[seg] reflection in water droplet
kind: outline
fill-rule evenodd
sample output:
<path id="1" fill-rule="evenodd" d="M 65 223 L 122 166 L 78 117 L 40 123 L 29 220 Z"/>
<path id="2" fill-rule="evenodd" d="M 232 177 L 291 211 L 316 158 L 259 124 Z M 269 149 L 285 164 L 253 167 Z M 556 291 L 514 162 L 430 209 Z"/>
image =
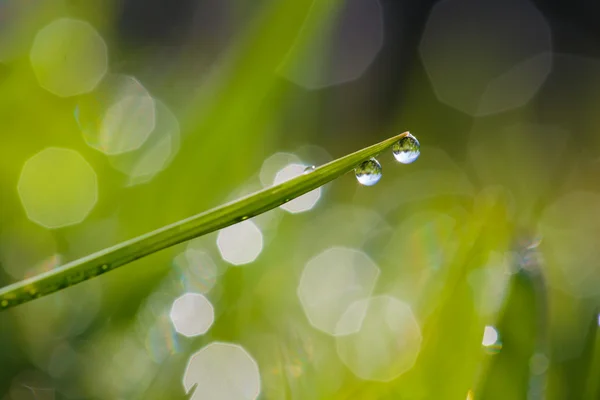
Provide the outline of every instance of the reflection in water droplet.
<path id="1" fill-rule="evenodd" d="M 309 173 L 315 170 L 317 168 L 313 165 L 309 166 L 308 166 L 304 169 L 304 173 Z"/>
<path id="2" fill-rule="evenodd" d="M 367 186 L 371 186 L 376 184 L 381 178 L 382 174 L 382 168 L 379 162 L 374 158 L 372 158 L 363 162 L 355 169 L 355 173 L 356 177 L 360 184 Z"/>
<path id="3" fill-rule="evenodd" d="M 397 161 L 404 164 L 409 164 L 415 161 L 419 157 L 420 153 L 420 143 L 414 136 L 409 133 L 408 135 L 404 137 L 394 144 L 392 148 L 393 154 Z"/>

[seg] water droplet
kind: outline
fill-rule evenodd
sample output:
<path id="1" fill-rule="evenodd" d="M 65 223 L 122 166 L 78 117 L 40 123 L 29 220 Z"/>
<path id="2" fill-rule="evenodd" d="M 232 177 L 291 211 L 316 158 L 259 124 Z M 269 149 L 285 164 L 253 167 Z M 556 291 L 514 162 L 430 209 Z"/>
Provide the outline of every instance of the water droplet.
<path id="1" fill-rule="evenodd" d="M 374 158 L 372 158 L 363 162 L 355 169 L 355 173 L 356 177 L 360 184 L 367 186 L 371 186 L 376 184 L 381 178 L 382 174 L 382 168 L 379 162 Z"/>
<path id="2" fill-rule="evenodd" d="M 317 168 L 313 165 L 309 165 L 311 166 L 307 166 L 304 170 L 304 173 L 309 173 L 315 170 Z"/>
<path id="3" fill-rule="evenodd" d="M 393 145 L 392 150 L 393 154 L 397 161 L 404 164 L 408 164 L 413 162 L 419 157 L 420 153 L 420 143 L 414 136 L 409 133 L 409 134 L 401 139 Z"/>
<path id="4" fill-rule="evenodd" d="M 495 354 L 499 352 L 502 348 L 502 341 L 500 340 L 500 336 L 498 332 L 495 327 L 491 326 L 485 326 L 482 344 L 486 350 L 490 354 Z"/>

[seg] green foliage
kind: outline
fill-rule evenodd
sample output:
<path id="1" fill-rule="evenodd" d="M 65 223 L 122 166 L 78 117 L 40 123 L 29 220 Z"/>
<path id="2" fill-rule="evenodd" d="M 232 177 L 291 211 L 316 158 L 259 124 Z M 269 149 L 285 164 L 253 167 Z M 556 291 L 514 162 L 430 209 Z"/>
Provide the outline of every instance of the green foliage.
<path id="1" fill-rule="evenodd" d="M 210 53 L 213 37 L 192 38 L 179 52 L 165 46 L 142 49 L 119 42 L 114 12 L 107 2 L 49 2 L 24 14 L 10 37 L 16 52 L 0 69 L 0 268 L 0 308 L 10 309 L 0 313 L 0 398 L 26 398 L 17 391 L 36 380 L 19 381 L 22 371 L 39 370 L 51 375 L 57 398 L 158 399 L 186 397 L 181 382 L 190 356 L 215 340 L 241 344 L 256 360 L 261 374 L 261 399 L 466 399 L 521 399 L 545 391 L 546 399 L 596 399 L 600 394 L 600 349 L 598 330 L 597 220 L 599 199 L 597 162 L 582 163 L 577 143 L 590 144 L 598 140 L 567 139 L 565 131 L 537 125 L 539 110 L 528 106 L 485 118 L 470 118 L 438 102 L 425 73 L 407 59 L 405 80 L 393 81 L 384 54 L 361 79 L 338 87 L 311 91 L 284 80 L 279 71 L 303 68 L 306 55 L 336 19 L 341 1 L 233 1 L 230 42 L 217 57 Z M 52 20 L 69 16 L 89 21 L 108 43 L 111 72 L 132 74 L 173 111 L 180 126 L 179 151 L 168 166 L 146 183 L 133 185 L 126 174 L 114 167 L 114 159 L 88 146 L 73 115 L 80 97 L 61 98 L 41 88 L 33 74 L 28 52 L 36 32 Z M 369 256 L 381 271 L 373 295 L 390 295 L 410 305 L 421 329 L 422 343 L 415 366 L 395 379 L 384 382 L 361 379 L 342 362 L 337 351 L 337 339 L 312 327 L 296 293 L 306 262 L 333 246 L 356 249 Z M 48 147 L 68 148 L 80 154 L 97 174 L 98 201 L 79 224 L 50 228 L 31 222 L 18 195 L 18 182 L 25 162 Z M 361 187 L 352 179 L 337 179 L 367 159 L 387 150 L 401 135 L 364 147 L 410 127 L 424 144 L 423 155 L 414 165 L 392 167 L 382 157 L 383 178 L 374 188 Z M 249 218 L 258 223 L 263 234 L 264 250 L 250 266 L 232 267 L 222 260 L 215 244 L 216 231 Z M 168 314 L 175 298 L 188 291 L 203 292 L 214 306 L 215 323 L 205 335 L 188 338 L 174 331 Z M 257 175 L 265 158 L 280 151 L 302 154 L 302 161 L 323 166 L 283 184 L 264 189 Z M 179 262 L 192 252 L 205 251 L 221 273 L 212 283 L 204 276 L 194 283 Z M 322 188 L 322 198 L 312 211 L 291 216 L 276 207 L 316 188 Z M 482 346 L 482 333 L 491 324 L 498 330 L 502 347 Z M 560 94 L 556 114 L 571 113 L 573 100 L 586 96 Z M 524 225 L 537 233 L 516 244 L 515 226 Z M 526 251 L 544 258 L 533 270 L 522 261 Z M 596 125 L 577 114 L 575 120 L 596 132 Z M 380 345 L 386 332 L 378 332 L 367 345 Z M 359 148 L 364 149 L 331 162 L 327 152 L 337 156 Z M 83 189 L 76 186 L 62 193 L 67 198 Z M 32 196 L 42 204 L 55 193 Z M 316 55 L 325 67 L 330 59 Z"/>

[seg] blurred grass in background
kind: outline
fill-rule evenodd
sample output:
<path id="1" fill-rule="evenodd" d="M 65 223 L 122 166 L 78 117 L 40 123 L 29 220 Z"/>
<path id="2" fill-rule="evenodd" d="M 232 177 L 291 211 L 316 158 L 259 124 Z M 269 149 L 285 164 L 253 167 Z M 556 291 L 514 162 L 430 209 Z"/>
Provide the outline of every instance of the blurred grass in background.
<path id="1" fill-rule="evenodd" d="M 545 4 L 519 0 L 445 0 L 428 6 L 382 0 L 282 1 L 83 2 L 51 0 L 5 1 L 0 4 L 0 266 L 0 281 L 6 285 L 299 174 L 305 166 L 317 165 L 408 129 L 422 142 L 421 157 L 412 165 L 398 165 L 390 154 L 380 156 L 384 177 L 375 187 L 362 187 L 349 175 L 264 215 L 138 261 L 118 271 L 0 314 L 0 395 L 7 399 L 158 399 L 173 398 L 276 399 L 600 399 L 597 335 L 600 282 L 597 241 L 600 211 L 597 97 L 600 92 L 600 63 L 593 54 L 574 54 L 568 42 L 585 49 L 585 25 L 565 28 Z"/>

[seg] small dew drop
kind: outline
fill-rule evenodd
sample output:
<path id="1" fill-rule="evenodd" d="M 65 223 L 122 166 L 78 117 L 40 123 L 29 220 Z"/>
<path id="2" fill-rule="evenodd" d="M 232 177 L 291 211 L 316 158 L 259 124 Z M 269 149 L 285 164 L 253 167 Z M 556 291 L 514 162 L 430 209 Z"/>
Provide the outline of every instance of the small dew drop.
<path id="1" fill-rule="evenodd" d="M 488 354 L 495 354 L 499 352 L 502 348 L 502 343 L 500 339 L 500 336 L 496 328 L 492 326 L 486 326 L 484 330 L 484 336 L 483 334 L 482 344 Z"/>
<path id="2" fill-rule="evenodd" d="M 483 346 L 491 346 L 495 344 L 498 340 L 498 333 L 496 329 L 492 326 L 486 326 L 484 330 L 484 333 L 482 343 Z"/>
<path id="3" fill-rule="evenodd" d="M 304 170 L 304 174 L 309 173 L 315 170 L 317 168 L 313 165 L 309 165 L 311 166 L 307 166 Z"/>
<path id="4" fill-rule="evenodd" d="M 382 168 L 379 162 L 374 158 L 372 158 L 361 163 L 355 170 L 355 174 L 357 179 L 360 184 L 367 186 L 373 186 L 381 179 L 382 175 Z"/>
<path id="5" fill-rule="evenodd" d="M 420 153 L 420 142 L 410 133 L 401 139 L 392 146 L 392 151 L 395 158 L 398 162 L 405 164 L 409 164 L 415 161 L 419 157 Z"/>

